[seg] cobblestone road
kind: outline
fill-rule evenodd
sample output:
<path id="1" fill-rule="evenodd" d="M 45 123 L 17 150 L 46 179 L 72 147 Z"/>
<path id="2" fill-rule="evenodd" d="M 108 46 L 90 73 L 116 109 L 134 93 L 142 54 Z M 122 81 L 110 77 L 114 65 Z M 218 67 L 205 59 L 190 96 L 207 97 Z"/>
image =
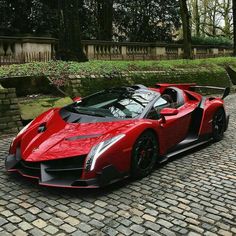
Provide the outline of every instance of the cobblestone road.
<path id="1" fill-rule="evenodd" d="M 229 128 L 223 141 L 208 145 L 192 152 L 173 159 L 155 170 L 153 174 L 141 180 L 121 182 L 103 190 L 68 190 L 39 187 L 36 183 L 20 177 L 7 174 L 4 169 L 4 157 L 7 153 L 11 138 L 0 138 L 0 145 L 0 235 L 34 235 L 38 236 L 43 235 L 165 235 L 188 235 L 192 236 L 201 235 L 225 235 L 236 235 L 236 102 L 236 95 L 231 95 L 227 100 L 227 107 L 231 109 L 231 116 Z"/>

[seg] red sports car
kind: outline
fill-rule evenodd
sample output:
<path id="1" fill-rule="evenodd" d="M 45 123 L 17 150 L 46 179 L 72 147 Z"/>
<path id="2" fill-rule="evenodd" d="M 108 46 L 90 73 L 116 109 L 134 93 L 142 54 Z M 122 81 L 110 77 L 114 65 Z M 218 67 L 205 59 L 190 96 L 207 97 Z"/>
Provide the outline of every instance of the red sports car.
<path id="1" fill-rule="evenodd" d="M 229 116 L 225 112 L 223 99 L 229 94 L 229 88 L 224 89 L 223 98 L 205 97 L 194 91 L 198 87 L 193 84 L 156 84 L 156 88 L 148 88 L 142 85 L 137 85 L 125 87 L 107 89 L 81 99 L 77 98 L 75 102 L 62 108 L 54 108 L 42 114 L 21 130 L 11 144 L 9 154 L 6 158 L 5 164 L 8 172 L 17 172 L 24 176 L 39 179 L 39 185 L 74 188 L 92 188 L 104 186 L 129 176 L 137 178 L 146 176 L 153 170 L 155 163 L 164 161 L 172 156 L 212 140 L 218 141 L 222 139 L 228 125 Z M 207 87 L 218 89 L 214 87 Z"/>

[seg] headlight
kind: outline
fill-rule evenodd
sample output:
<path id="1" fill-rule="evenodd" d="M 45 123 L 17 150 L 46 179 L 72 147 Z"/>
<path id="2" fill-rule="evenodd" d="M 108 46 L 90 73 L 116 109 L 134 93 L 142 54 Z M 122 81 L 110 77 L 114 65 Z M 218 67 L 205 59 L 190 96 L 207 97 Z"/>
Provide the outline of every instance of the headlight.
<path id="1" fill-rule="evenodd" d="M 94 169 L 96 161 L 100 155 L 110 148 L 110 147 L 121 139 L 125 136 L 125 134 L 121 134 L 106 140 L 94 146 L 91 150 L 87 157 L 86 164 L 86 169 L 87 171 L 91 170 L 92 171 Z"/>
<path id="2" fill-rule="evenodd" d="M 29 126 L 30 126 L 33 121 L 31 121 L 31 122 L 21 129 L 19 133 L 18 132 L 17 136 L 20 135 L 26 131 Z"/>

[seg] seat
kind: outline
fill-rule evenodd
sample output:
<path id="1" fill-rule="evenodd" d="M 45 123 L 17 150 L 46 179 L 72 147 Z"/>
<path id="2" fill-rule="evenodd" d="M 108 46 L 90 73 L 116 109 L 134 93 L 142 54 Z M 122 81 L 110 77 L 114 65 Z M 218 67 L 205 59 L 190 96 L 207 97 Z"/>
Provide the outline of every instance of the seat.
<path id="1" fill-rule="evenodd" d="M 166 107 L 175 108 L 175 104 L 172 98 L 169 94 L 164 94 L 161 96 L 166 102 L 167 100 L 168 106 Z"/>
<path id="2" fill-rule="evenodd" d="M 170 87 L 166 89 L 165 89 L 163 93 L 162 92 L 162 96 L 166 101 L 167 99 L 167 102 L 171 101 L 171 105 L 176 108 L 180 107 L 180 106 L 184 105 L 184 101 L 183 92 L 181 89 L 174 87 Z"/>

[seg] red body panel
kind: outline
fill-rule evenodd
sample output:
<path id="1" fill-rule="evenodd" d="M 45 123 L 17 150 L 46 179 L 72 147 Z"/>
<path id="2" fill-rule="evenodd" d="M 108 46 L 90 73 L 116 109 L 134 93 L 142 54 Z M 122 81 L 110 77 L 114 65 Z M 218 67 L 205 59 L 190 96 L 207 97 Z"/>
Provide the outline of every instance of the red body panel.
<path id="1" fill-rule="evenodd" d="M 192 86 L 194 86 L 197 84 L 193 83 L 187 83 L 177 84 L 163 83 L 161 84 L 157 83 L 156 86 L 156 88 L 158 88 L 161 94 L 166 88 L 170 87 L 174 87 L 178 88 L 182 90 L 190 90 L 188 89 Z"/>
<path id="2" fill-rule="evenodd" d="M 224 110 L 224 102 L 223 100 L 219 98 L 215 98 L 214 100 L 210 100 L 208 99 L 210 98 L 206 99 L 204 106 L 204 111 L 203 116 L 199 133 L 199 135 L 202 135 L 207 134 L 212 132 L 212 121 L 214 114 L 216 111 L 218 109 L 222 107 Z"/>

